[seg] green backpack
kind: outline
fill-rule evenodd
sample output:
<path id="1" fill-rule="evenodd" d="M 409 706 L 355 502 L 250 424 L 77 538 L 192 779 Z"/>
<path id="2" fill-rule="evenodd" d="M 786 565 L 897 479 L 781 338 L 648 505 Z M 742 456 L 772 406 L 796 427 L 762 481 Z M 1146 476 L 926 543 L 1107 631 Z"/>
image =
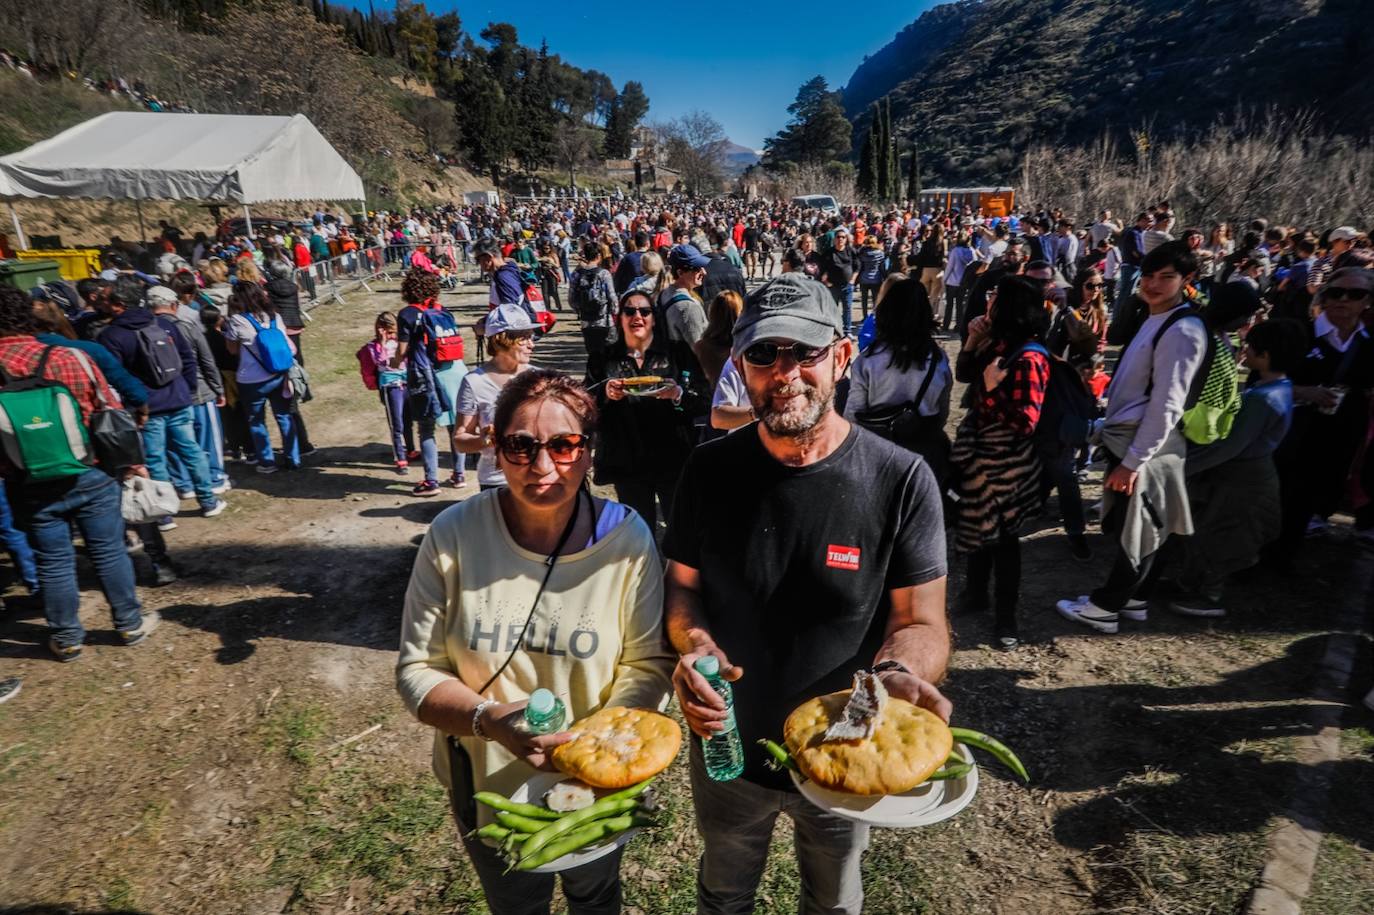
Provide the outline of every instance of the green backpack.
<path id="1" fill-rule="evenodd" d="M 1228 436 L 1241 405 L 1238 367 L 1230 349 L 1220 337 L 1208 330 L 1205 356 L 1191 383 L 1179 427 L 1188 441 L 1200 445 L 1210 444 L 1224 439 Z M 1202 315 L 1192 308 L 1179 308 L 1171 314 L 1154 336 L 1152 347 L 1156 347 L 1166 331 L 1180 320 L 1191 317 L 1203 321 Z"/>
<path id="2" fill-rule="evenodd" d="M 53 345 L 44 349 L 33 375 L 14 377 L 0 368 L 0 441 L 8 460 L 23 474 L 24 482 L 46 482 L 78 475 L 90 469 L 94 463 L 94 456 L 80 406 L 71 392 L 64 384 L 42 377 Z"/>

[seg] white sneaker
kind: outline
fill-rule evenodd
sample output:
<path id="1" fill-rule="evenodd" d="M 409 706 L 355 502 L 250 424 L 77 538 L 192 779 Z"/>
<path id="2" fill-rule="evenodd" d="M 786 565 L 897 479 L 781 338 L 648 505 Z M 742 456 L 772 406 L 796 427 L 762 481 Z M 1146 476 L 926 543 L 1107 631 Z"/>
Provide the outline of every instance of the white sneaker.
<path id="1" fill-rule="evenodd" d="M 214 505 L 208 508 L 202 510 L 203 517 L 208 518 L 214 517 L 223 512 L 228 507 L 226 501 L 222 499 L 218 499 Z"/>
<path id="2" fill-rule="evenodd" d="M 1118 614 L 1100 608 L 1088 598 L 1072 600 L 1062 600 L 1057 602 L 1056 607 L 1061 616 L 1069 620 L 1107 634 L 1116 634 L 1118 630 Z"/>
<path id="3" fill-rule="evenodd" d="M 221 482 L 213 486 L 211 490 L 213 494 L 220 495 L 232 489 L 232 482 L 227 478 Z"/>
<path id="4" fill-rule="evenodd" d="M 1147 622 L 1149 606 L 1147 601 L 1138 599 L 1130 599 L 1119 612 L 1119 616 L 1137 622 Z M 1077 603 L 1091 603 L 1090 595 L 1080 595 L 1077 599 Z"/>
<path id="5" fill-rule="evenodd" d="M 184 491 L 178 491 L 178 497 L 182 502 L 196 498 L 196 494 L 194 490 L 188 490 Z"/>

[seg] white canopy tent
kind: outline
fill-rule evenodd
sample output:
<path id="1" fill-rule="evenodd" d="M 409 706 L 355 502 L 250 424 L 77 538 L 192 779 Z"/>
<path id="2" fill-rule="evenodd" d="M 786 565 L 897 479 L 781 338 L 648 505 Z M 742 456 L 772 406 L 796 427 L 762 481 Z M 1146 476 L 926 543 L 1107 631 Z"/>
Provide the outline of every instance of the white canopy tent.
<path id="1" fill-rule="evenodd" d="M 354 200 L 366 204 L 362 179 L 303 114 L 289 117 L 135 112 L 114 112 L 96 117 L 17 153 L 0 158 L 0 198 L 55 198 L 226 201 L 242 204 L 251 228 L 250 204 L 269 201 Z M 25 247 L 22 230 L 11 205 L 11 213 L 21 246 Z"/>

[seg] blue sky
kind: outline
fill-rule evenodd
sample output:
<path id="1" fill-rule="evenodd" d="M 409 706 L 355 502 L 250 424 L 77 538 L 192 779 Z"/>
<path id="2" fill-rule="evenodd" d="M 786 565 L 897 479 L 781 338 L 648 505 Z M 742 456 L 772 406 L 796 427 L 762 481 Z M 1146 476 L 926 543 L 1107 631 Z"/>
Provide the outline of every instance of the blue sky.
<path id="1" fill-rule="evenodd" d="M 612 2 L 591 0 L 484 3 L 431 0 L 425 6 L 436 14 L 457 8 L 466 32 L 476 34 L 492 20 L 515 24 L 523 44 L 536 47 L 546 37 L 551 49 L 573 65 L 606 72 L 618 87 L 631 78 L 643 83 L 651 104 L 649 120 L 667 120 L 696 107 L 713 113 L 733 141 L 756 149 L 787 121 L 786 108 L 802 83 L 818 73 L 840 89 L 866 54 L 874 53 L 936 0 L 868 0 L 864 3 L 763 0 L 713 4 Z M 393 5 L 385 0 L 375 0 L 378 11 Z"/>

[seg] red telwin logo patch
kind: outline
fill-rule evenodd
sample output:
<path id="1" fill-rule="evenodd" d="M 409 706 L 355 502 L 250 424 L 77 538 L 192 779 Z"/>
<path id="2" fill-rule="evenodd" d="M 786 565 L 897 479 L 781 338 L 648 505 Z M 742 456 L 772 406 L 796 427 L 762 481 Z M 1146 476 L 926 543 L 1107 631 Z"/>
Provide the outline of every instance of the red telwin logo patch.
<path id="1" fill-rule="evenodd" d="M 860 549 L 856 547 L 831 544 L 827 548 L 826 563 L 827 567 L 852 571 L 860 570 Z"/>

